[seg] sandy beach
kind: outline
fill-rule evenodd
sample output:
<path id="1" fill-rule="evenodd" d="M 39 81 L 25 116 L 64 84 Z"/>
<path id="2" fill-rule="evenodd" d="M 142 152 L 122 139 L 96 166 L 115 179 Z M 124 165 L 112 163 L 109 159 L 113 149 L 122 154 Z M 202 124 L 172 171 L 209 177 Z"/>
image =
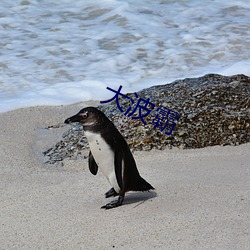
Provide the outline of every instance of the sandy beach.
<path id="1" fill-rule="evenodd" d="M 42 152 L 56 143 L 69 127 L 47 130 L 46 127 L 60 123 L 84 107 L 96 103 L 86 102 L 68 106 L 27 108 L 0 114 L 1 139 L 0 162 L 0 249 L 10 250 L 17 249 L 140 249 L 250 249 L 250 143 L 237 146 L 218 146 L 200 149 L 188 150 L 175 149 L 160 151 L 154 150 L 147 152 L 133 152 L 141 175 L 156 188 L 154 192 L 136 193 L 127 193 L 123 206 L 108 211 L 99 208 L 108 202 L 103 195 L 110 187 L 107 181 L 100 171 L 95 177 L 88 170 L 87 160 L 76 161 L 66 160 L 61 164 L 55 165 L 43 164 Z"/>

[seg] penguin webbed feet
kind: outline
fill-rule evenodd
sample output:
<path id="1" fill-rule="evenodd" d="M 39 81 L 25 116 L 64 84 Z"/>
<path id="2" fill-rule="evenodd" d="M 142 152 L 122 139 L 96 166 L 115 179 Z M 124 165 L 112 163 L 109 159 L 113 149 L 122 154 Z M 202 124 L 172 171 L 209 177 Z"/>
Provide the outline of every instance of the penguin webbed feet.
<path id="1" fill-rule="evenodd" d="M 115 200 L 101 207 L 101 209 L 109 209 L 117 207 L 122 205 L 124 198 L 123 196 L 119 196 L 118 199 L 119 200 Z"/>
<path id="2" fill-rule="evenodd" d="M 109 191 L 105 193 L 105 196 L 106 198 L 113 197 L 117 196 L 118 194 L 113 187 L 109 190 Z"/>

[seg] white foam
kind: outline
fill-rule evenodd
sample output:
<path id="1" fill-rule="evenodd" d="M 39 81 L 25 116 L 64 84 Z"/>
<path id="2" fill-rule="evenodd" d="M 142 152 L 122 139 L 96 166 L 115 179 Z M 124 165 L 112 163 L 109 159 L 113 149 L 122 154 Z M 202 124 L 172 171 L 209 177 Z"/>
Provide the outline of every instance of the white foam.
<path id="1" fill-rule="evenodd" d="M 250 76 L 250 60 L 245 60 L 247 61 L 241 61 L 234 64 L 230 66 L 219 71 L 220 74 L 230 76 L 230 75 L 243 74 L 249 76 Z"/>
<path id="2" fill-rule="evenodd" d="M 0 71 L 1 75 L 0 84 L 0 112 L 6 111 L 18 108 L 39 105 L 55 105 L 66 104 L 93 99 L 98 100 L 105 100 L 113 95 L 105 87 L 117 89 L 122 84 L 122 92 L 131 92 L 154 85 L 167 83 L 180 78 L 199 76 L 209 73 L 218 73 L 226 75 L 245 74 L 250 76 L 249 23 L 250 2 L 227 0 L 153 1 L 133 1 L 99 0 L 95 1 L 77 0 L 73 2 L 69 0 L 57 1 L 46 0 L 38 1 L 14 1 L 2 0 L 0 8 Z"/>

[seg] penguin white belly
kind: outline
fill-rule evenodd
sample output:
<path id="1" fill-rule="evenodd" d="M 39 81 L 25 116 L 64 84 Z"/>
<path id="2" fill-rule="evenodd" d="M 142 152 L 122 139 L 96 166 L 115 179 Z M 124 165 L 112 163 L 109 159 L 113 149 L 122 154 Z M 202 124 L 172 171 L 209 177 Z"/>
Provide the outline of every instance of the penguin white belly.
<path id="1" fill-rule="evenodd" d="M 86 130 L 85 134 L 87 138 L 90 148 L 91 151 L 96 163 L 103 173 L 105 177 L 106 177 L 111 185 L 115 190 L 118 194 L 120 189 L 120 188 L 117 181 L 115 172 L 114 157 L 114 153 L 113 151 L 103 138 L 102 138 L 100 134 L 94 133 L 87 131 Z"/>

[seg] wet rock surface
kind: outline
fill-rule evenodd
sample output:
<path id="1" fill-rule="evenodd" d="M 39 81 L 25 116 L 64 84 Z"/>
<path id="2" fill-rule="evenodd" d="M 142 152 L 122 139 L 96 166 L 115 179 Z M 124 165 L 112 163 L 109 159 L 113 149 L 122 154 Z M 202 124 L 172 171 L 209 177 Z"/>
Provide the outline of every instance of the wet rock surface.
<path id="1" fill-rule="evenodd" d="M 229 77 L 212 74 L 197 78 L 189 78 L 182 80 L 177 80 L 170 84 L 155 86 L 137 92 L 138 98 L 132 93 L 126 94 L 121 89 L 121 93 L 125 94 L 134 100 L 134 104 L 128 99 L 119 96 L 119 103 L 124 112 L 130 107 L 135 108 L 137 101 L 141 98 L 150 100 L 155 106 L 152 112 L 144 118 L 146 125 L 139 119 L 132 119 L 132 116 L 138 116 L 138 111 L 130 117 L 125 116 L 118 108 L 115 100 L 109 103 L 98 106 L 114 123 L 125 138 L 132 150 L 142 150 L 161 149 L 176 147 L 183 149 L 198 148 L 217 145 L 238 145 L 244 143 L 250 142 L 250 78 L 243 75 L 237 75 Z M 82 125 L 76 124 L 63 134 L 63 138 L 53 147 L 45 151 L 44 154 L 48 163 L 54 163 L 62 160 L 66 158 L 74 159 L 86 157 L 88 145 L 81 126 Z M 179 113 L 180 118 L 173 130 L 171 135 L 167 135 L 159 128 L 154 129 L 154 125 L 150 124 L 156 116 L 157 108 L 162 106 Z"/>

